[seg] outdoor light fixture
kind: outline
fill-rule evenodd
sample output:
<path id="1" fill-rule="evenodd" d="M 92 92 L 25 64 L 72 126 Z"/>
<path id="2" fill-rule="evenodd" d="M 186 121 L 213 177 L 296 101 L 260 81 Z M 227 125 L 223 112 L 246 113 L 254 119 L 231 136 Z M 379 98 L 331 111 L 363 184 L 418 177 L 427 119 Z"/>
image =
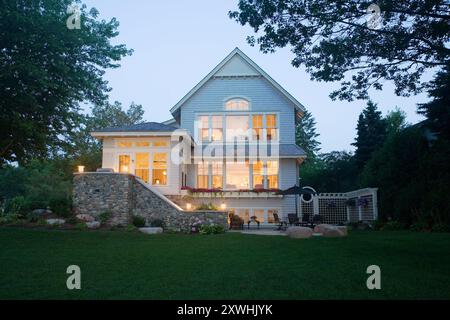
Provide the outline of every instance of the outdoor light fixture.
<path id="1" fill-rule="evenodd" d="M 226 204 L 223 202 L 220 206 L 221 209 L 224 210 L 226 209 Z"/>
<path id="2" fill-rule="evenodd" d="M 78 167 L 77 165 L 78 171 L 78 173 L 83 173 L 84 171 L 85 166 L 79 165 Z"/>
<path id="3" fill-rule="evenodd" d="M 164 176 L 168 174 L 167 173 L 164 169 L 163 174 Z"/>
<path id="4" fill-rule="evenodd" d="M 191 203 L 187 203 L 186 206 L 187 210 L 191 210 L 192 206 Z"/>

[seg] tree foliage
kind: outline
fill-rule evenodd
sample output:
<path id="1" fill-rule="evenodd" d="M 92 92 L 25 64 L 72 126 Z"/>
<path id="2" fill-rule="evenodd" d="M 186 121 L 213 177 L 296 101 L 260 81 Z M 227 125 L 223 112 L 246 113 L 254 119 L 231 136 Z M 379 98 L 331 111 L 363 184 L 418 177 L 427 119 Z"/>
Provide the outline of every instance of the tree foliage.
<path id="1" fill-rule="evenodd" d="M 112 45 L 111 40 L 117 36 L 118 21 L 114 18 L 108 21 L 98 19 L 98 12 L 95 8 L 88 11 L 85 5 L 80 7 L 81 29 L 67 29 L 66 21 L 70 15 L 65 12 L 73 0 L 18 0 L 16 1 L 1 1 L 0 18 L 0 150 L 0 163 L 15 161 L 25 163 L 33 158 L 46 156 L 51 149 L 57 149 L 72 130 L 78 126 L 81 120 L 79 115 L 80 103 L 90 102 L 94 104 L 101 104 L 107 98 L 108 86 L 103 77 L 105 69 L 118 67 L 118 60 L 132 52 L 123 45 Z"/>
<path id="2" fill-rule="evenodd" d="M 448 0 L 431 0 L 377 1 L 381 14 L 379 26 L 365 23 L 373 17 L 374 12 L 369 7 L 374 1 L 308 0 L 239 0 L 238 11 L 229 12 L 229 16 L 243 25 L 249 25 L 257 35 L 248 37 L 248 42 L 252 45 L 258 44 L 263 53 L 274 52 L 277 48 L 290 47 L 294 55 L 292 63 L 295 67 L 304 66 L 314 81 L 341 81 L 340 89 L 331 93 L 330 97 L 344 100 L 367 99 L 370 87 L 381 91 L 384 79 L 394 81 L 396 95 L 405 95 L 416 94 L 426 87 L 427 83 L 422 76 L 427 69 L 441 68 L 450 62 L 449 56 L 450 50 L 446 45 L 450 39 L 450 12 Z"/>
<path id="3" fill-rule="evenodd" d="M 320 143 L 316 138 L 320 135 L 316 131 L 316 123 L 310 112 L 305 111 L 296 127 L 296 144 L 301 147 L 306 152 L 307 158 L 307 162 L 315 159 L 320 148 Z"/>

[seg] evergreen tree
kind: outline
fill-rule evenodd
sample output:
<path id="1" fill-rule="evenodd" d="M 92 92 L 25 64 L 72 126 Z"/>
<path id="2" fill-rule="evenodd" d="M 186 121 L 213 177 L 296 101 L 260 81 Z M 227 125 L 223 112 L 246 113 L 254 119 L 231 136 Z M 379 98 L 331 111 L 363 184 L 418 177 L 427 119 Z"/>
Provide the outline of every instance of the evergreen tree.
<path id="1" fill-rule="evenodd" d="M 377 110 L 377 105 L 369 100 L 366 107 L 362 112 L 359 117 L 357 125 L 357 136 L 354 143 L 352 145 L 356 147 L 355 156 L 356 165 L 359 169 L 363 168 L 366 163 L 370 158 L 373 152 L 380 148 L 385 140 L 386 132 L 386 121 L 382 119 L 381 112 Z"/>
<path id="2" fill-rule="evenodd" d="M 308 159 L 312 160 L 308 162 L 315 161 L 318 152 L 320 148 L 320 142 L 315 139 L 320 135 L 316 131 L 315 127 L 316 123 L 310 112 L 305 111 L 301 119 L 297 125 L 296 130 L 296 144 L 302 148 L 303 148 L 307 155 Z"/>

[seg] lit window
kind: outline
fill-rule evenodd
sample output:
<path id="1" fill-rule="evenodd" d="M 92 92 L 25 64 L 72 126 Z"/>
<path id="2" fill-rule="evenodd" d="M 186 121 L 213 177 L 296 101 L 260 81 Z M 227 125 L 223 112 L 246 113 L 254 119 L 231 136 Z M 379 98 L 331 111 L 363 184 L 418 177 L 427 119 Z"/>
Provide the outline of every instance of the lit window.
<path id="1" fill-rule="evenodd" d="M 249 166 L 248 162 L 236 162 L 226 161 L 226 188 L 224 188 L 228 190 L 245 189 L 249 189 Z"/>
<path id="2" fill-rule="evenodd" d="M 257 161 L 253 163 L 253 188 L 256 189 L 263 189 L 264 187 L 264 171 L 263 162 L 261 161 Z"/>
<path id="3" fill-rule="evenodd" d="M 135 175 L 143 180 L 147 183 L 148 183 L 149 179 L 149 154 L 147 153 L 136 153 L 136 162 Z"/>
<path id="4" fill-rule="evenodd" d="M 250 219 L 249 209 L 236 209 L 235 214 L 239 216 L 242 220 L 243 218 L 244 223 L 248 223 Z"/>
<path id="5" fill-rule="evenodd" d="M 198 121 L 199 139 L 202 141 L 209 141 L 209 116 L 200 116 L 198 117 Z"/>
<path id="6" fill-rule="evenodd" d="M 278 214 L 278 209 L 268 209 L 268 221 L 266 222 L 271 223 L 275 223 L 275 215 L 278 215 L 278 218 L 280 218 Z"/>
<path id="7" fill-rule="evenodd" d="M 153 185 L 166 185 L 167 183 L 167 154 L 165 153 L 154 153 L 153 158 L 152 182 Z"/>
<path id="8" fill-rule="evenodd" d="M 278 187 L 278 172 L 279 170 L 278 161 L 267 161 L 267 172 L 268 188 L 273 189 L 279 188 Z"/>
<path id="9" fill-rule="evenodd" d="M 265 210 L 263 209 L 253 209 L 253 216 L 255 216 L 257 221 L 261 222 L 259 223 L 264 223 L 265 219 L 264 218 L 265 214 Z"/>
<path id="10" fill-rule="evenodd" d="M 235 139 L 239 141 L 245 140 L 248 138 L 249 120 L 249 115 L 230 115 L 226 117 L 226 137 L 227 141 L 232 141 Z"/>
<path id="11" fill-rule="evenodd" d="M 118 147 L 123 148 L 131 148 L 132 146 L 132 142 L 128 141 L 119 141 L 117 144 Z"/>
<path id="12" fill-rule="evenodd" d="M 153 145 L 155 147 L 166 147 L 168 146 L 168 142 L 166 141 L 156 141 L 158 142 L 154 142 Z"/>
<path id="13" fill-rule="evenodd" d="M 212 141 L 222 141 L 223 139 L 223 117 L 221 116 L 212 116 Z"/>
<path id="14" fill-rule="evenodd" d="M 268 141 L 273 140 L 277 140 L 277 116 L 274 114 L 267 114 L 266 117 L 266 125 L 267 139 Z"/>
<path id="15" fill-rule="evenodd" d="M 225 105 L 225 109 L 228 111 L 245 111 L 249 110 L 249 102 L 243 99 L 233 99 L 228 101 L 227 101 Z"/>
<path id="16" fill-rule="evenodd" d="M 208 162 L 205 162 L 201 161 L 203 162 L 199 162 L 197 168 L 197 187 L 200 188 L 208 188 Z"/>
<path id="17" fill-rule="evenodd" d="M 131 160 L 130 155 L 119 155 L 119 172 L 124 173 L 128 173 L 130 169 L 130 164 Z"/>
<path id="18" fill-rule="evenodd" d="M 262 140 L 263 134 L 263 116 L 258 114 L 252 116 L 252 122 L 253 136 L 253 140 Z"/>
<path id="19" fill-rule="evenodd" d="M 150 142 L 144 141 L 137 141 L 136 143 L 136 147 L 148 147 L 150 146 Z"/>
<path id="20" fill-rule="evenodd" d="M 223 187 L 223 162 L 215 161 L 213 162 L 212 163 L 212 187 L 218 189 Z"/>

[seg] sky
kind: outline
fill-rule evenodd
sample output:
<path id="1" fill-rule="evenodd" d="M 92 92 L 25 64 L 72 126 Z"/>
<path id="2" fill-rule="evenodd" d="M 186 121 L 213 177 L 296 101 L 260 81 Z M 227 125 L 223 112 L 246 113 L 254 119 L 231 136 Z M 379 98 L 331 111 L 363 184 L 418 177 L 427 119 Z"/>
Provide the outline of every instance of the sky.
<path id="1" fill-rule="evenodd" d="M 142 104 L 145 111 L 144 121 L 160 122 L 171 118 L 169 110 L 174 105 L 237 46 L 299 101 L 311 112 L 316 121 L 318 139 L 321 143 L 321 152 L 329 152 L 335 150 L 353 150 L 352 144 L 356 133 L 356 125 L 359 114 L 366 105 L 366 101 L 332 101 L 328 96 L 330 92 L 338 88 L 338 83 L 313 82 L 302 68 L 294 68 L 291 64 L 293 55 L 288 48 L 279 49 L 274 54 L 264 54 L 256 47 L 251 47 L 246 41 L 246 36 L 253 34 L 249 26 L 242 26 L 228 17 L 228 11 L 237 9 L 238 0 L 166 0 L 162 1 L 146 0 L 84 0 L 88 8 L 95 7 L 100 11 L 100 18 L 108 20 L 115 16 L 120 23 L 118 35 L 112 43 L 122 43 L 134 50 L 133 55 L 123 58 L 120 68 L 107 70 L 105 77 L 111 88 L 110 101 L 121 101 L 125 107 L 132 102 Z M 393 84 L 386 82 L 383 91 L 370 91 L 371 99 L 376 102 L 383 115 L 397 106 L 407 113 L 407 122 L 414 123 L 423 120 L 416 112 L 417 104 L 428 101 L 426 93 L 406 98 L 395 96 Z"/>

